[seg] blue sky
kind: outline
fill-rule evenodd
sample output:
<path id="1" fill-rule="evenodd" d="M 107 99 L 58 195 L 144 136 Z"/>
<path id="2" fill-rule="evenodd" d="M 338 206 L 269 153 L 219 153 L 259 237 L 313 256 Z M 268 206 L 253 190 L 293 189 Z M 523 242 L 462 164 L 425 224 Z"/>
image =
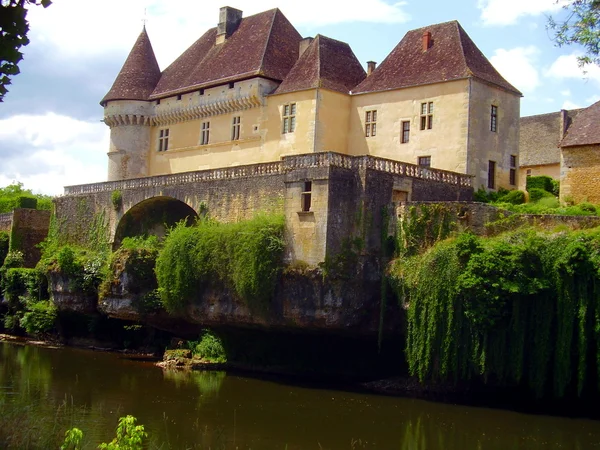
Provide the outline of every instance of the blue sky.
<path id="1" fill-rule="evenodd" d="M 217 25 L 219 7 L 226 5 L 215 0 L 55 0 L 49 8 L 34 7 L 29 14 L 31 25 L 31 44 L 25 48 L 25 58 L 5 100 L 0 106 L 0 187 L 18 179 L 38 193 L 60 194 L 64 185 L 104 181 L 106 175 L 109 128 L 100 122 L 103 112 L 99 102 L 111 85 L 141 29 L 146 9 L 147 28 L 162 70 L 208 28 Z M 313 36 L 317 33 L 348 42 L 361 62 L 372 60 L 381 62 L 408 30 L 432 24 L 456 19 L 504 77 L 525 94 L 520 105 L 522 116 L 587 106 L 600 99 L 600 68 L 594 65 L 585 74 L 577 67 L 576 58 L 580 50 L 574 47 L 556 48 L 546 27 L 547 17 L 551 14 L 560 18 L 563 13 L 554 0 L 406 0 L 401 2 L 341 0 L 237 0 L 227 5 L 243 10 L 245 16 L 278 6 L 303 36 Z"/>

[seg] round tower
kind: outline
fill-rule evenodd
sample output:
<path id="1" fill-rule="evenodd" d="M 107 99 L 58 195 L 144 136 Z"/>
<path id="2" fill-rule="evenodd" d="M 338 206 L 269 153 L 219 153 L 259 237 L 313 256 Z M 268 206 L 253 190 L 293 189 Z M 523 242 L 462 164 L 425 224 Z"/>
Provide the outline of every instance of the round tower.
<path id="1" fill-rule="evenodd" d="M 144 27 L 129 55 L 111 88 L 101 102 L 104 109 L 104 122 L 111 128 L 108 158 L 108 181 L 113 181 L 148 176 L 147 160 L 151 145 L 151 121 L 154 114 L 154 105 L 150 97 L 160 78 L 161 73 L 147 33 Z"/>

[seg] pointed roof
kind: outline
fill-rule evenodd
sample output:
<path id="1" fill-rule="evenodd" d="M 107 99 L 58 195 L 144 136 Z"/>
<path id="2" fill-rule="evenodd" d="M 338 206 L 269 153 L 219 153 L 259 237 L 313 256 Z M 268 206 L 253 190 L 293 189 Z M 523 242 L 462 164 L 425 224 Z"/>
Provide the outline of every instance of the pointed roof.
<path id="1" fill-rule="evenodd" d="M 109 91 L 102 100 L 100 104 L 104 106 L 108 101 L 115 100 L 149 100 L 150 95 L 156 86 L 161 74 L 149 37 L 144 26 L 122 68 Z"/>
<path id="2" fill-rule="evenodd" d="M 457 21 L 451 21 L 414 30 L 408 32 L 400 42 L 373 73 L 352 90 L 353 94 L 388 90 L 461 79 L 472 77 L 518 95 L 523 95 L 501 76 L 477 47 Z M 432 45 L 424 52 L 422 43 L 423 36 L 426 32 L 431 33 Z"/>
<path id="3" fill-rule="evenodd" d="M 561 147 L 565 147 L 591 145 L 600 144 L 600 100 L 577 114 L 568 130 L 566 135 L 561 142 Z"/>
<path id="4" fill-rule="evenodd" d="M 366 74 L 362 66 L 347 43 L 332 39 L 318 34 L 297 61 L 286 77 L 274 93 L 279 94 L 314 88 L 324 88 L 348 94 L 350 90 L 365 78 Z"/>
<path id="5" fill-rule="evenodd" d="M 273 9 L 242 19 L 237 29 L 221 44 L 216 43 L 217 28 L 211 28 L 191 46 L 164 71 L 150 98 L 153 99 L 214 85 L 243 79 L 255 76 L 261 76 L 279 81 L 283 80 L 298 58 L 298 50 L 301 36 L 279 9 Z"/>

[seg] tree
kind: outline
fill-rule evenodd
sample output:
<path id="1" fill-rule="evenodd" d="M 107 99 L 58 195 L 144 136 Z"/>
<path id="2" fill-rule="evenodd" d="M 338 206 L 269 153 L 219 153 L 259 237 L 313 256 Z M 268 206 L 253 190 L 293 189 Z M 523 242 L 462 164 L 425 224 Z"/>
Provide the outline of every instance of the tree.
<path id="1" fill-rule="evenodd" d="M 547 28 L 554 33 L 554 40 L 559 47 L 566 45 L 578 44 L 584 47 L 585 55 L 578 57 L 580 67 L 590 64 L 600 65 L 600 0 L 567 0 L 567 3 L 562 7 L 566 12 L 566 19 L 557 22 L 553 17 L 549 17 Z"/>
<path id="2" fill-rule="evenodd" d="M 29 24 L 26 19 L 27 13 L 27 6 L 32 5 L 41 5 L 45 8 L 51 4 L 51 0 L 0 0 L 0 102 L 2 102 L 5 94 L 7 93 L 7 87 L 11 82 L 10 77 L 16 75 L 20 72 L 18 65 L 23 58 L 20 48 L 28 44 L 30 40 L 26 37 L 29 30 Z"/>

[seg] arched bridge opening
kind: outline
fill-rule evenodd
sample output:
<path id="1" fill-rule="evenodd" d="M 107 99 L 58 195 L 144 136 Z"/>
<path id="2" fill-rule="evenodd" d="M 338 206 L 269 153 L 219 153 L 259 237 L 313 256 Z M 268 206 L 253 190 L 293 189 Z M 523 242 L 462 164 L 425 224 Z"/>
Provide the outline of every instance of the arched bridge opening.
<path id="1" fill-rule="evenodd" d="M 184 219 L 188 226 L 192 225 L 199 216 L 190 206 L 183 202 L 171 197 L 162 196 L 148 199 L 136 204 L 125 213 L 119 222 L 115 232 L 113 243 L 113 249 L 119 248 L 123 239 L 127 237 L 155 235 L 162 239 L 165 236 L 168 229 Z"/>

